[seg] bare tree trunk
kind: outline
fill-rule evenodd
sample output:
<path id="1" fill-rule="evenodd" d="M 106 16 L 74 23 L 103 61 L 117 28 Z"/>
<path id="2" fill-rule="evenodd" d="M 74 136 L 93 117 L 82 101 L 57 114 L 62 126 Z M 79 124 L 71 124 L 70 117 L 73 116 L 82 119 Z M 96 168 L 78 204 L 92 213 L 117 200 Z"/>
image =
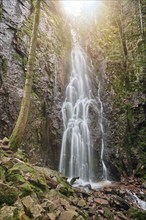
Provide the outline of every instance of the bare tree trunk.
<path id="1" fill-rule="evenodd" d="M 22 142 L 25 129 L 28 117 L 30 106 L 31 93 L 33 76 L 33 71 L 35 59 L 35 55 L 38 30 L 39 21 L 40 13 L 40 1 L 42 0 L 37 0 L 36 2 L 34 19 L 33 24 L 32 34 L 31 39 L 29 53 L 27 67 L 26 77 L 23 95 L 21 106 L 18 118 L 16 124 L 10 137 L 9 144 L 11 148 L 15 151 L 17 150 L 21 143 Z"/>
<path id="2" fill-rule="evenodd" d="M 146 31 L 145 33 L 146 27 L 145 29 L 146 23 L 145 24 L 146 16 L 146 2 L 141 0 L 139 0 L 139 15 L 140 19 L 141 31 L 141 35 L 143 43 L 142 47 L 143 46 L 142 54 L 141 58 L 142 56 L 143 70 L 143 92 L 145 95 L 145 100 L 144 107 L 146 104 L 146 54 L 145 56 L 146 52 Z"/>
<path id="3" fill-rule="evenodd" d="M 121 40 L 121 44 L 123 49 L 124 60 L 125 74 L 126 72 L 125 77 L 125 85 L 127 89 L 129 86 L 129 74 L 127 70 L 127 69 L 128 53 L 126 41 L 126 38 L 122 22 L 121 17 L 122 12 L 121 11 L 121 7 L 122 7 L 120 4 L 120 10 L 119 8 L 120 14 L 117 19 L 117 25 L 118 27 Z"/>
<path id="4" fill-rule="evenodd" d="M 142 15 L 141 4 L 141 0 L 139 0 L 138 4 L 139 2 L 139 14 L 140 20 L 141 30 L 141 34 L 143 38 L 144 33 L 143 22 Z"/>

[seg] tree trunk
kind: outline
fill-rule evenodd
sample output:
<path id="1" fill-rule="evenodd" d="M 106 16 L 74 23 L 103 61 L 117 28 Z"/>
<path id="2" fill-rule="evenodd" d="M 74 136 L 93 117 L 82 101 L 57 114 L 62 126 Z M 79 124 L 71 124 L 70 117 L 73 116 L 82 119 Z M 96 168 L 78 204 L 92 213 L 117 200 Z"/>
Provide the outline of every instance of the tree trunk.
<path id="1" fill-rule="evenodd" d="M 139 16 L 140 20 L 141 32 L 142 38 L 144 34 L 143 22 L 142 15 L 141 4 L 141 0 L 139 0 L 138 4 L 139 2 Z"/>
<path id="2" fill-rule="evenodd" d="M 35 59 L 35 55 L 38 30 L 39 21 L 40 13 L 40 0 L 37 0 L 36 2 L 34 19 L 33 24 L 32 34 L 31 39 L 29 53 L 27 67 L 26 77 L 24 89 L 23 96 L 22 100 L 19 115 L 16 124 L 10 137 L 9 144 L 11 148 L 15 151 L 17 150 L 20 145 L 22 141 L 26 125 L 28 117 L 30 106 L 31 93 L 33 76 L 33 71 Z"/>
<path id="3" fill-rule="evenodd" d="M 126 42 L 126 38 L 124 28 L 122 23 L 123 11 L 122 7 L 121 2 L 118 2 L 118 7 L 117 5 L 119 12 L 119 14 L 116 20 L 119 31 L 119 34 L 121 39 L 121 43 L 123 51 L 124 59 L 125 77 L 124 82 L 125 80 L 125 85 L 128 90 L 129 86 L 129 74 L 127 70 L 128 53 L 128 51 Z"/>

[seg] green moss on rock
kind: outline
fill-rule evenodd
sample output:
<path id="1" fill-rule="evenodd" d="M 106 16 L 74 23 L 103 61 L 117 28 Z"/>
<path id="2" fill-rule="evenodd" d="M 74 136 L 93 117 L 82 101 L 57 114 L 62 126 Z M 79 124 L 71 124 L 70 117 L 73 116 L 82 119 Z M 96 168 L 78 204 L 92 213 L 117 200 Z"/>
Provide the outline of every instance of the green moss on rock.
<path id="1" fill-rule="evenodd" d="M 106 219 L 110 220 L 114 220 L 114 216 L 112 212 L 107 208 L 104 208 L 104 217 L 106 217 Z"/>
<path id="2" fill-rule="evenodd" d="M 5 77 L 8 69 L 8 60 L 5 58 L 3 58 L 2 61 L 2 68 L 3 74 Z"/>
<path id="3" fill-rule="evenodd" d="M 0 183 L 0 205 L 4 204 L 5 203 L 9 205 L 11 205 L 16 201 L 19 194 L 19 190 L 12 186 L 7 185 L 9 184 L 5 184 L 1 182 Z"/>
<path id="4" fill-rule="evenodd" d="M 33 190 L 31 184 L 27 182 L 23 183 L 25 184 L 20 185 L 20 187 L 19 187 L 22 193 L 22 196 L 26 196 L 31 194 Z"/>
<path id="5" fill-rule="evenodd" d="M 5 179 L 5 171 L 3 167 L 1 165 L 0 168 L 0 180 L 4 181 Z"/>
<path id="6" fill-rule="evenodd" d="M 141 220 L 145 220 L 146 218 L 146 211 L 144 211 L 133 207 L 129 209 L 128 212 L 128 216 L 130 219 Z"/>

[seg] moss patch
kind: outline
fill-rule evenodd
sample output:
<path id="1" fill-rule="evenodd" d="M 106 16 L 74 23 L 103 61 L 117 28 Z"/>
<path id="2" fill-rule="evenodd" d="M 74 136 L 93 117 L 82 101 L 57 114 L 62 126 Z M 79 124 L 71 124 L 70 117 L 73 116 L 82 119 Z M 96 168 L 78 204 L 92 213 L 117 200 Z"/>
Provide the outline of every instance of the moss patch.
<path id="1" fill-rule="evenodd" d="M 6 184 L 0 182 L 0 204 L 1 206 L 4 202 L 5 203 L 9 205 L 12 205 L 17 199 L 19 193 L 18 189 L 17 189 L 14 187 L 10 186 L 7 184 Z"/>
<path id="2" fill-rule="evenodd" d="M 143 220 L 145 220 L 146 218 L 146 211 L 143 211 L 139 209 L 137 209 L 133 207 L 129 209 L 128 212 L 128 217 L 130 217 L 130 219 Z"/>

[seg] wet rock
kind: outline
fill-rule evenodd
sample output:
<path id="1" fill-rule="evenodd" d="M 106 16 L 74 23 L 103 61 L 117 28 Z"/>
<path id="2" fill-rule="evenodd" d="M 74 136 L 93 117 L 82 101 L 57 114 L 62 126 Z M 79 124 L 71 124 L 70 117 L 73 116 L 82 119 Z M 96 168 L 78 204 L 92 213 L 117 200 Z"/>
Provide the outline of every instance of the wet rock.
<path id="1" fill-rule="evenodd" d="M 74 177 L 70 180 L 70 184 L 73 185 L 76 180 L 80 178 L 78 177 Z"/>
<path id="2" fill-rule="evenodd" d="M 130 204 L 122 198 L 118 196 L 113 196 L 113 200 L 109 202 L 111 203 L 110 204 L 114 205 L 116 207 L 120 210 L 126 210 L 126 211 L 130 208 Z"/>

